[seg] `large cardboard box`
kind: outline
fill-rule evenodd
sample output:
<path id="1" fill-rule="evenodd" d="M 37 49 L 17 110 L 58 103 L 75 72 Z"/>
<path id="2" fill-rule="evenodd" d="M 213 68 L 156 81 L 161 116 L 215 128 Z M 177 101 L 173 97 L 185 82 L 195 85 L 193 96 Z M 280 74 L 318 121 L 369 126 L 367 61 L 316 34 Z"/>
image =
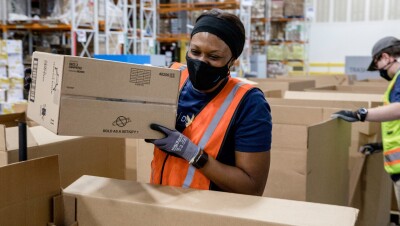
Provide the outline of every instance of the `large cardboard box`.
<path id="1" fill-rule="evenodd" d="M 101 176 L 121 179 L 125 179 L 125 139 L 121 138 L 92 138 L 84 137 L 58 136 L 41 126 L 27 127 L 27 143 L 28 149 L 27 151 L 28 159 L 32 159 L 52 155 L 59 155 L 61 182 L 62 188 L 67 186 L 84 174 L 89 175 Z M 19 156 L 19 152 L 18 127 L 12 127 L 6 128 L 0 124 L 0 166 L 18 162 Z"/>
<path id="2" fill-rule="evenodd" d="M 0 221 L 0 225 L 15 226 L 48 225 L 162 225 L 267 225 L 340 225 L 347 226 L 354 225 L 358 213 L 357 209 L 345 207 L 276 199 L 219 192 L 204 191 L 163 186 L 155 186 L 128 181 L 89 176 L 84 176 L 76 181 L 62 192 L 59 183 L 58 165 L 57 156 L 50 156 L 0 167 Z"/>
<path id="3" fill-rule="evenodd" d="M 16 163 L 0 167 L 0 225 L 11 226 L 47 225 L 52 219 L 52 201 L 54 196 L 61 194 L 60 181 L 58 166 L 57 156 L 35 159 L 20 163 Z"/>
<path id="4" fill-rule="evenodd" d="M 355 85 L 339 85 L 335 86 L 327 86 L 308 89 L 304 90 L 306 91 L 323 92 L 332 92 L 334 91 L 344 93 L 361 93 L 378 94 L 382 95 L 386 90 L 387 87 L 383 86 L 375 86 Z"/>
<path id="5" fill-rule="evenodd" d="M 344 75 L 320 75 L 316 76 L 310 75 L 297 75 L 293 76 L 277 76 L 276 79 L 280 79 L 289 80 L 289 79 L 296 80 L 314 80 L 315 82 L 315 87 L 320 87 L 336 85 L 348 85 L 350 81 L 351 81 L 349 77 Z"/>
<path id="6" fill-rule="evenodd" d="M 313 100 L 322 100 L 353 101 L 365 101 L 378 102 L 382 102 L 383 94 L 372 94 L 356 93 L 352 93 L 330 92 L 315 92 L 289 91 L 285 91 L 283 97 L 283 98 L 288 99 L 292 99 Z"/>
<path id="7" fill-rule="evenodd" d="M 264 194 L 265 196 L 272 197 L 331 204 L 342 205 L 347 205 L 348 197 L 348 179 L 349 175 L 348 170 L 348 150 L 350 143 L 350 124 L 339 120 L 323 120 L 324 116 L 324 109 L 313 107 L 308 108 L 300 107 L 272 106 L 272 115 L 273 123 L 270 173 Z"/>
<path id="8" fill-rule="evenodd" d="M 195 226 L 212 225 L 224 226 L 243 225 L 308 225 L 325 225 L 340 226 L 354 225 L 358 211 L 354 208 L 286 200 L 229 193 L 203 190 L 186 189 L 177 187 L 158 186 L 141 183 L 89 176 L 83 176 L 68 187 L 62 191 L 65 196 L 75 196 L 77 201 L 76 205 L 77 221 L 80 225 L 174 225 L 191 225 Z"/>
<path id="9" fill-rule="evenodd" d="M 96 136 L 111 137 L 142 138 L 161 138 L 162 134 L 149 128 L 150 123 L 158 123 L 170 128 L 174 128 L 180 76 L 179 70 L 109 61 L 89 58 L 59 55 L 38 52 L 34 52 L 32 59 L 32 82 L 28 100 L 28 109 L 27 116 L 57 134 L 62 135 Z"/>
<path id="10" fill-rule="evenodd" d="M 279 90 L 302 91 L 306 89 L 313 88 L 315 87 L 315 81 L 313 80 L 294 80 L 290 79 L 286 80 L 284 79 L 266 78 L 262 79 L 258 78 L 251 78 L 250 80 L 257 83 L 257 84 L 253 85 L 259 88 L 264 92 L 271 90 Z"/>
<path id="11" fill-rule="evenodd" d="M 376 142 L 380 141 L 380 125 L 377 123 L 352 123 L 352 144 L 350 148 L 350 161 L 349 165 L 350 171 L 350 196 L 349 205 L 360 209 L 360 216 L 357 225 L 362 226 L 374 226 L 387 225 L 390 213 L 390 199 L 392 186 L 392 182 L 383 168 L 382 154 L 375 154 L 364 159 L 357 151 L 360 145 L 371 142 Z M 288 101 L 289 105 L 301 104 L 303 107 L 314 103 L 322 104 L 326 106 L 341 107 L 337 102 L 343 102 L 341 109 L 345 109 L 348 105 L 351 109 L 357 109 L 360 105 L 366 107 L 375 107 L 381 105 L 381 95 L 367 94 L 335 93 L 323 93 L 303 92 L 285 91 L 285 97 L 290 99 L 281 100 L 280 102 Z M 356 108 L 350 107 L 347 102 L 353 102 Z"/>

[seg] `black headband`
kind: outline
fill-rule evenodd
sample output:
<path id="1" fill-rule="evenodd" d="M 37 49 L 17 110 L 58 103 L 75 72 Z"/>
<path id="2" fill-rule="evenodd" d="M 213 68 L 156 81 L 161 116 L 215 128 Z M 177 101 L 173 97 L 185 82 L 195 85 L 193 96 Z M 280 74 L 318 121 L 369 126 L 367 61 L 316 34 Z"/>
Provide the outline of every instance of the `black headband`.
<path id="1" fill-rule="evenodd" d="M 234 58 L 237 59 L 242 52 L 244 47 L 245 38 L 241 31 L 238 27 L 231 23 L 227 21 L 217 17 L 209 15 L 204 15 L 199 18 L 196 23 L 191 34 L 191 38 L 195 34 L 199 32 L 206 32 L 214 34 L 226 43 L 230 49 L 232 53 Z"/>

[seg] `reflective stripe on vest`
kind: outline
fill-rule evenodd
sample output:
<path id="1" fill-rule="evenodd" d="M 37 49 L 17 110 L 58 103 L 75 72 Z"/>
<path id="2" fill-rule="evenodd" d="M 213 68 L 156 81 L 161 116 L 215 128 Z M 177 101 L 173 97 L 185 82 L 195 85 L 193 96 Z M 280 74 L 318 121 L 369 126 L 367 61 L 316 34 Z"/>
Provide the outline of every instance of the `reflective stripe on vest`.
<path id="1" fill-rule="evenodd" d="M 382 137 L 383 146 L 384 152 L 384 167 L 386 171 L 390 174 L 395 174 L 400 173 L 400 120 L 392 120 L 394 121 L 383 122 L 381 123 Z M 395 84 L 400 75 L 400 71 L 398 71 L 388 86 L 384 96 L 384 105 L 390 104 L 390 95 Z"/>
<path id="2" fill-rule="evenodd" d="M 240 82 L 235 85 L 235 86 L 230 92 L 224 101 L 222 105 L 218 110 L 213 118 L 211 122 L 208 126 L 203 136 L 202 136 L 198 145 L 202 150 L 208 142 L 215 130 L 219 122 L 222 118 L 233 99 L 238 89 L 245 83 L 241 82 Z M 192 182 L 194 175 L 195 169 L 196 168 L 191 165 L 190 166 L 184 182 L 183 187 L 189 187 Z"/>
<path id="3" fill-rule="evenodd" d="M 238 80 L 230 77 L 227 83 L 217 96 L 212 99 L 199 113 L 192 122 L 183 132 L 185 136 L 189 137 L 192 142 L 200 146 L 211 157 L 216 158 L 223 144 L 224 138 L 238 106 L 242 99 L 249 90 L 253 88 L 251 85 L 243 83 Z M 173 186 L 188 187 L 200 189 L 209 189 L 210 185 L 210 180 L 203 175 L 200 171 L 189 165 L 187 161 L 167 154 L 156 148 L 155 149 L 152 164 L 152 176 L 151 183 L 159 184 L 162 176 L 162 184 Z M 188 72 L 186 70 L 182 72 L 181 78 L 188 77 Z M 184 83 L 181 79 L 182 87 Z M 174 66 L 178 68 L 176 64 Z"/>

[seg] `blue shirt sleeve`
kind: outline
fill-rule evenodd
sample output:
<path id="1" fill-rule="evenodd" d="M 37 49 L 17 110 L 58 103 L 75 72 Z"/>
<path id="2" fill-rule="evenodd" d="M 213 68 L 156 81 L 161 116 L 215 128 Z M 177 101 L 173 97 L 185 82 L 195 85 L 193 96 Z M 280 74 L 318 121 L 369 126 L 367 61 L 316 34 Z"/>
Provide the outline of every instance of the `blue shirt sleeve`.
<path id="1" fill-rule="evenodd" d="M 271 112 L 270 107 L 261 90 L 255 88 L 250 90 L 244 99 L 243 102 L 238 110 L 236 119 L 235 123 L 236 131 L 234 136 L 235 138 L 235 150 L 242 152 L 259 152 L 268 151 L 271 149 L 272 127 L 272 120 L 270 112 Z"/>

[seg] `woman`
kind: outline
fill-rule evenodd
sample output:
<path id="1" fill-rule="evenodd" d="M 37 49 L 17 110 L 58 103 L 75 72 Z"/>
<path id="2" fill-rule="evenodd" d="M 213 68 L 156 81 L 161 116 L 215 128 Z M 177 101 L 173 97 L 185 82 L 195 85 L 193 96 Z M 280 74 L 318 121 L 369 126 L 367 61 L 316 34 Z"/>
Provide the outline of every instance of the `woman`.
<path id="1" fill-rule="evenodd" d="M 181 86 L 175 131 L 152 123 L 151 128 L 164 134 L 165 138 L 147 141 L 155 144 L 154 158 L 151 164 L 152 168 L 151 183 L 156 184 L 214 190 L 255 195 L 262 195 L 266 184 L 270 163 L 271 132 L 272 126 L 270 108 L 263 94 L 260 90 L 229 76 L 229 69 L 240 55 L 243 49 L 245 41 L 245 33 L 243 25 L 237 16 L 220 10 L 213 9 L 200 15 L 197 19 L 192 32 L 188 51 L 186 56 L 187 66 L 175 63 L 170 67 L 182 70 Z"/>

